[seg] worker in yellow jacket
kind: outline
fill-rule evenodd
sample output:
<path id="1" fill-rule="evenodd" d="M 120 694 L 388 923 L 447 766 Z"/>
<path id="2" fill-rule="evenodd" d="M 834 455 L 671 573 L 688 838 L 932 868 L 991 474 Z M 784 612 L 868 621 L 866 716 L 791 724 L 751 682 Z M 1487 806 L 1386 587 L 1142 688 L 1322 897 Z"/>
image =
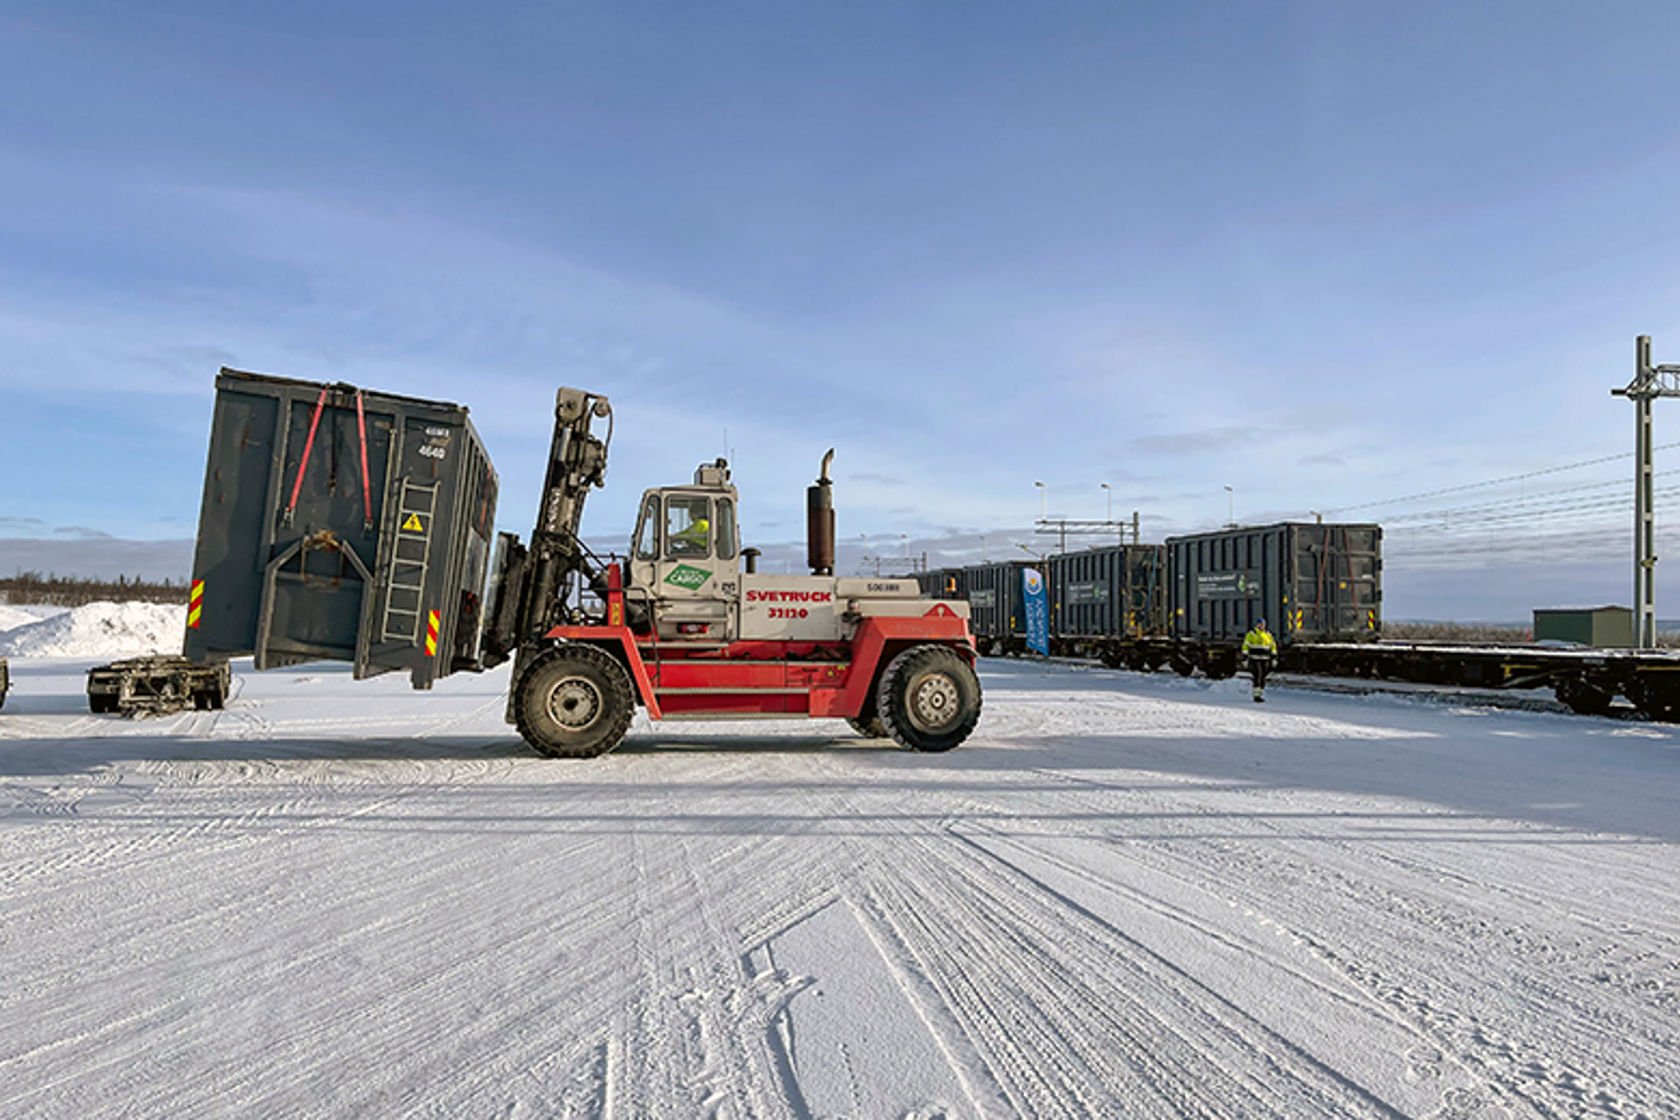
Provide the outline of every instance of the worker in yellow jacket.
<path id="1" fill-rule="evenodd" d="M 1276 660 L 1277 652 L 1276 639 L 1267 628 L 1265 619 L 1256 619 L 1253 627 L 1244 637 L 1241 648 L 1253 683 L 1253 701 L 1264 702 L 1263 692 L 1265 680 Z"/>

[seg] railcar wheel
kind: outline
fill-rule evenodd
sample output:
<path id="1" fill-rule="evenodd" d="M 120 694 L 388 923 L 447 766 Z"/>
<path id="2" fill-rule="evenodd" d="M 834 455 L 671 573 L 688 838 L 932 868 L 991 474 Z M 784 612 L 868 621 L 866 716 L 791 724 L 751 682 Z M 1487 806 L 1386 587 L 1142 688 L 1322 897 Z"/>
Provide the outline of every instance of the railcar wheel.
<path id="1" fill-rule="evenodd" d="M 1174 658 L 1171 662 L 1172 669 L 1181 677 L 1190 677 L 1195 671 L 1195 665 L 1191 660 L 1180 658 Z"/>
<path id="2" fill-rule="evenodd" d="M 1615 696 L 1614 692 L 1603 688 L 1581 677 L 1565 677 L 1556 684 L 1554 692 L 1557 699 L 1579 715 L 1603 715 L 1609 711 Z"/>
<path id="3" fill-rule="evenodd" d="M 1650 719 L 1667 722 L 1680 722 L 1680 690 L 1654 685 L 1648 675 L 1642 675 L 1631 681 L 1628 691 L 1628 698 Z"/>
<path id="4" fill-rule="evenodd" d="M 895 656 L 882 675 L 877 691 L 876 706 L 884 732 L 907 749 L 925 752 L 942 752 L 956 747 L 971 734 L 981 714 L 982 698 L 978 677 L 969 663 L 948 647 L 930 644 L 912 647 Z"/>
<path id="5" fill-rule="evenodd" d="M 589 758 L 607 753 L 621 742 L 629 726 L 634 706 L 630 682 L 624 668 L 608 654 L 594 646 L 567 644 L 542 653 L 524 670 L 516 686 L 515 714 L 518 730 L 536 752 L 550 758 Z"/>

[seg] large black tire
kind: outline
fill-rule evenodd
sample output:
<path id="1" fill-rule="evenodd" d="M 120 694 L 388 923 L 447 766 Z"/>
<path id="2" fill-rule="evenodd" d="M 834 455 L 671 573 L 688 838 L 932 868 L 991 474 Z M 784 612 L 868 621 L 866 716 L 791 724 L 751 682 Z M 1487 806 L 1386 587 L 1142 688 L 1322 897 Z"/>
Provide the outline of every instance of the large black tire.
<path id="1" fill-rule="evenodd" d="M 850 718 L 846 721 L 853 731 L 864 738 L 871 739 L 887 738 L 888 734 L 883 723 L 878 715 L 870 715 L 867 719 L 861 718 Z"/>
<path id="2" fill-rule="evenodd" d="M 608 753 L 622 741 L 635 710 L 630 679 L 619 662 L 597 647 L 568 643 L 540 654 L 525 668 L 516 685 L 514 708 L 518 730 L 536 752 L 550 758 L 589 758 Z"/>
<path id="3" fill-rule="evenodd" d="M 980 718 L 982 699 L 979 680 L 971 664 L 949 647 L 929 644 L 912 647 L 896 655 L 885 669 L 877 688 L 876 706 L 884 731 L 907 749 L 925 752 L 942 752 L 956 747 L 970 735 Z"/>

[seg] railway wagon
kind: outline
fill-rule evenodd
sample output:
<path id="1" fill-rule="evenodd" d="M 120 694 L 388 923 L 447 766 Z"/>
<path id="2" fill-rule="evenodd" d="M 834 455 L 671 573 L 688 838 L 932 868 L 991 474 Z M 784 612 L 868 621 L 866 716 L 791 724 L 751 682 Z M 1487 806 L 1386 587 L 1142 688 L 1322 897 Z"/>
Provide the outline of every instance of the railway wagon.
<path id="1" fill-rule="evenodd" d="M 287 379 L 223 368 L 218 377 L 184 648 L 186 659 L 197 665 L 252 654 L 258 670 L 320 659 L 351 662 L 356 679 L 403 670 L 421 690 L 458 668 L 477 667 L 483 620 L 482 600 L 494 533 L 498 479 L 464 406 L 358 389 L 354 386 Z"/>
<path id="2" fill-rule="evenodd" d="M 1167 602 L 1166 552 L 1163 546 L 1135 544 L 1105 546 L 1047 557 L 1046 572 L 1050 602 L 1051 652 L 1060 655 L 1091 655 L 1113 664 L 1124 663 L 1123 648 L 1141 638 L 1163 634 L 1166 628 Z"/>

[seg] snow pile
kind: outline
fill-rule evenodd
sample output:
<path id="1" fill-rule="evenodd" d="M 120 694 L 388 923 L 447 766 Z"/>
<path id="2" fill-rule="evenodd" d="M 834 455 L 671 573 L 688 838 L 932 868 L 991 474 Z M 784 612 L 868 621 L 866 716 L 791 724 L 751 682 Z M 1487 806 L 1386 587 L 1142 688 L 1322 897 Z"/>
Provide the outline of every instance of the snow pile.
<path id="1" fill-rule="evenodd" d="M 0 634 L 19 627 L 32 624 L 67 612 L 71 608 L 46 604 L 13 604 L 0 600 Z"/>
<path id="2" fill-rule="evenodd" d="M 18 657 L 120 658 L 158 652 L 179 653 L 184 623 L 184 608 L 180 606 L 136 602 L 124 603 L 96 602 L 68 610 L 53 616 L 0 630 L 0 655 Z"/>
<path id="3" fill-rule="evenodd" d="M 0 633 L 40 621 L 39 616 L 27 612 L 20 608 L 0 602 Z"/>

